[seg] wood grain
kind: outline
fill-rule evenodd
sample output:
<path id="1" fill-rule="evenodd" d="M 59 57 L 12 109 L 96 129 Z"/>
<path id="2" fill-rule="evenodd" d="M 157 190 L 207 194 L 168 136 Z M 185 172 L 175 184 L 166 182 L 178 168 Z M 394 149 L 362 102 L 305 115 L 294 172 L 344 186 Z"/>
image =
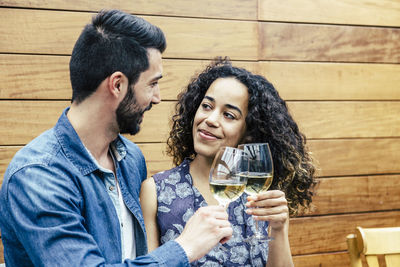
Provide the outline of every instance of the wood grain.
<path id="1" fill-rule="evenodd" d="M 72 90 L 70 85 L 69 70 L 69 56 L 25 55 L 20 55 L 0 54 L 0 66 L 4 67 L 0 73 L 0 79 L 3 83 L 2 90 L 0 90 L 0 99 L 58 99 L 65 100 L 71 98 Z M 212 60 L 193 60 L 163 59 L 163 77 L 160 81 L 161 94 L 162 100 L 175 100 L 179 92 L 189 83 L 190 79 L 203 70 Z M 233 65 L 243 67 L 255 73 L 258 73 L 258 62 L 234 61 Z"/>
<path id="2" fill-rule="evenodd" d="M 157 144 L 153 144 L 149 143 L 147 144 L 138 144 L 142 151 L 146 159 L 146 162 L 148 170 L 148 178 L 152 175 L 161 171 L 167 170 L 173 167 L 172 160 L 167 156 L 165 150 L 166 146 L 167 145 L 163 143 Z M 153 155 L 157 155 L 156 157 Z"/>
<path id="3" fill-rule="evenodd" d="M 22 146 L 9 146 L 3 147 L 5 146 L 0 146 L 0 186 L 3 182 L 4 174 L 6 170 L 8 165 L 15 154 L 18 150 L 22 148 Z"/>
<path id="4" fill-rule="evenodd" d="M 357 138 L 380 137 L 400 137 L 400 132 L 400 105 L 399 101 L 386 102 L 380 101 L 354 102 L 340 101 L 316 101 L 308 102 L 296 101 L 288 103 L 289 108 L 294 118 L 298 123 L 301 130 L 305 133 L 308 138 Z"/>
<path id="5" fill-rule="evenodd" d="M 400 137 L 400 117 L 396 114 L 400 114 L 400 102 L 395 101 L 387 102 L 370 101 L 366 102 L 302 101 L 288 102 L 289 109 L 302 130 L 309 139 L 345 138 Z M 62 110 L 69 105 L 70 101 L 19 101 L 5 100 L 0 102 L 0 123 L 4 126 L 0 130 L 0 144 L 6 145 L 25 144 L 45 130 L 51 128 L 56 121 Z M 145 113 L 141 132 L 133 138 L 137 142 L 165 142 L 170 129 L 169 124 L 175 101 L 165 101 L 158 105 L 154 105 L 151 111 Z"/>
<path id="6" fill-rule="evenodd" d="M 325 140 L 309 140 L 309 147 L 318 163 L 319 168 L 318 174 L 325 177 L 334 176 L 363 175 L 382 174 L 396 174 L 400 173 L 400 138 L 383 138 L 381 139 L 347 139 Z"/>
<path id="7" fill-rule="evenodd" d="M 54 126 L 62 112 L 63 109 L 69 105 L 69 101 L 0 101 L 0 126 L 0 144 L 5 145 L 17 145 L 21 144 L 24 145 L 44 131 Z"/>
<path id="8" fill-rule="evenodd" d="M 269 21 L 307 22 L 316 23 L 350 24 L 367 25 L 394 26 L 400 26 L 400 2 L 395 0 L 362 0 L 358 1 L 344 0 L 329 1 L 323 0 L 315 0 L 311 1 L 305 0 L 289 0 L 285 1 L 273 0 L 259 0 L 259 19 Z"/>
<path id="9" fill-rule="evenodd" d="M 350 262 L 348 253 L 346 252 L 334 252 L 336 253 L 312 254 L 307 255 L 295 256 L 293 258 L 294 266 L 299 267 L 331 267 L 346 266 L 350 266 Z"/>
<path id="10" fill-rule="evenodd" d="M 311 63 L 289 62 L 257 62 L 233 61 L 234 66 L 244 67 L 252 72 L 261 74 L 271 81 L 285 100 L 400 100 L 400 92 L 399 88 L 400 80 L 400 65 L 394 64 L 364 64 L 342 63 Z M 71 95 L 69 76 L 69 56 L 21 55 L 0 54 L 0 65 L 3 69 L 0 73 L 0 80 L 4 82 L 0 95 L 0 99 L 70 99 Z M 164 69 L 163 78 L 160 82 L 162 100 L 174 100 L 179 92 L 187 85 L 191 78 L 203 70 L 210 60 L 193 60 L 163 59 L 163 65 Z"/>
<path id="11" fill-rule="evenodd" d="M 363 62 L 386 63 L 400 63 L 400 28 L 363 27 L 349 26 L 319 25 L 284 23 L 274 23 L 260 22 L 260 44 L 259 59 L 266 60 L 314 61 L 345 62 Z"/>
<path id="12" fill-rule="evenodd" d="M 108 9 L 113 8 L 136 14 L 163 15 L 198 17 L 228 18 L 233 19 L 238 19 L 257 20 L 257 0 L 232 0 L 228 1 L 220 0 L 204 0 L 200 1 L 174 0 L 154 0 L 150 1 L 144 0 L 127 1 L 121 0 L 99 0 L 95 1 L 87 0 L 54 0 L 50 1 L 32 0 L 28 1 L 22 0 L 2 0 L 1 5 L 13 7 L 39 8 L 48 9 L 57 9 L 81 11 L 97 11 L 103 9 Z"/>
<path id="13" fill-rule="evenodd" d="M 338 214 L 357 212 L 376 211 L 393 210 L 399 208 L 400 196 L 400 175 L 379 175 L 377 176 L 362 176 L 352 177 L 326 178 L 318 179 L 318 184 L 315 195 L 313 198 L 313 210 L 307 215 Z"/>
<path id="14" fill-rule="evenodd" d="M 346 239 L 346 235 L 356 232 L 355 231 L 356 226 L 367 227 L 392 227 L 400 225 L 400 211 L 388 211 L 386 212 L 379 212 L 325 216 L 321 216 L 301 218 L 295 218 L 290 220 L 290 224 L 289 237 L 293 255 L 333 252 L 347 250 Z"/>
<path id="15" fill-rule="evenodd" d="M 3 245 L 1 241 L 1 237 L 0 240 L 0 263 L 4 263 L 4 249 Z"/>
<path id="16" fill-rule="evenodd" d="M 233 59 L 256 60 L 258 52 L 257 47 L 257 22 L 243 21 L 165 17 L 142 16 L 148 21 L 160 26 L 166 35 L 168 45 L 163 57 L 209 59 L 216 57 L 228 55 Z M 91 19 L 92 13 L 36 10 L 0 8 L 0 17 L 7 17 L 0 31 L 0 46 L 3 53 L 24 53 L 70 55 L 74 44 L 83 28 Z M 240 37 L 240 42 L 235 41 Z"/>
<path id="17" fill-rule="evenodd" d="M 21 55 L 0 54 L 0 65 L 3 69 L 0 73 L 0 81 L 2 81 L 3 86 L 0 92 L 0 98 L 5 99 L 71 99 L 72 91 L 70 84 L 69 73 L 69 56 Z"/>
<path id="18" fill-rule="evenodd" d="M 400 92 L 399 88 L 400 82 L 400 65 L 396 64 L 368 64 L 346 63 L 323 63 L 301 62 L 259 62 L 260 73 L 266 77 L 276 87 L 283 99 L 288 100 L 400 100 Z"/>

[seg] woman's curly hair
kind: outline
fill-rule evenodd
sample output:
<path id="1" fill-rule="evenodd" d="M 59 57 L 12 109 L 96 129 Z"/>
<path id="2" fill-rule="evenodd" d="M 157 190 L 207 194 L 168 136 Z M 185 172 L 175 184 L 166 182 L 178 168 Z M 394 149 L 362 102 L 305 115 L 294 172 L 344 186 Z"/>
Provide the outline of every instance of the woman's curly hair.
<path id="1" fill-rule="evenodd" d="M 192 79 L 186 89 L 178 95 L 178 101 L 175 107 L 175 114 L 172 118 L 172 127 L 167 142 L 167 153 L 173 157 L 174 164 L 179 165 L 187 157 L 194 158 L 196 154 L 194 150 L 192 131 L 195 114 L 209 87 L 217 78 L 233 77 L 245 85 L 248 89 L 249 96 L 248 111 L 246 122 L 247 129 L 244 143 L 255 143 L 268 142 L 273 157 L 274 169 L 274 179 L 271 187 L 285 191 L 291 216 L 296 215 L 299 211 L 310 206 L 316 181 L 314 179 L 315 168 L 311 155 L 306 146 L 306 138 L 299 130 L 298 126 L 289 113 L 286 103 L 279 95 L 273 85 L 262 76 L 253 74 L 242 68 L 234 67 L 228 59 L 218 58 L 196 77 Z"/>

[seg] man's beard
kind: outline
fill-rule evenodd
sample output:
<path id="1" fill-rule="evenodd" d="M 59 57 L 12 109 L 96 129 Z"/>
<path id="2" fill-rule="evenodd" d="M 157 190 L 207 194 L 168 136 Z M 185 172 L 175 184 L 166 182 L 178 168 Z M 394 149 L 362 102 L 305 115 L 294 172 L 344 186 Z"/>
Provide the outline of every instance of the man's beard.
<path id="1" fill-rule="evenodd" d="M 121 134 L 127 134 L 134 135 L 138 133 L 140 129 L 140 124 L 142 120 L 144 112 L 151 109 L 152 103 L 146 109 L 141 109 L 138 105 L 135 97 L 133 88 L 128 88 L 128 91 L 126 95 L 119 105 L 116 111 L 116 117 L 119 128 Z"/>

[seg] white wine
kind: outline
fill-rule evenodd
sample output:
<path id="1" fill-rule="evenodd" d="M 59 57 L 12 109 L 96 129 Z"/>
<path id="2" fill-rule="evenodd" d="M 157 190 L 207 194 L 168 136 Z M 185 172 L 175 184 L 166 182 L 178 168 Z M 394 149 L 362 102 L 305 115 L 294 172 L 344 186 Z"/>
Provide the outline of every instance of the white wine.
<path id="1" fill-rule="evenodd" d="M 273 177 L 273 173 L 255 173 L 257 172 L 251 173 L 251 172 L 245 176 L 247 176 L 247 183 L 246 187 L 244 191 L 248 194 L 250 195 L 254 195 L 268 190 L 272 183 Z"/>
<path id="2" fill-rule="evenodd" d="M 225 205 L 232 201 L 236 200 L 237 199 L 241 196 L 244 191 L 246 185 L 242 183 L 232 183 L 232 181 L 214 181 L 210 182 L 210 190 L 213 195 L 218 202 L 223 205 Z"/>

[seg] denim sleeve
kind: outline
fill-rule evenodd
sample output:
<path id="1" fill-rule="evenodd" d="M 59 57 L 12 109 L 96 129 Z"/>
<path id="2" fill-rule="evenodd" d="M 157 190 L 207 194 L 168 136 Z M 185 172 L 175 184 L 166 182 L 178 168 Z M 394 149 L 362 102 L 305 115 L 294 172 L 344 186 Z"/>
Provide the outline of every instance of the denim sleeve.
<path id="1" fill-rule="evenodd" d="M 4 215 L 10 228 L 23 245 L 24 249 L 28 255 L 34 266 L 158 266 L 190 266 L 185 252 L 178 243 L 171 241 L 151 253 L 132 260 L 121 261 L 115 258 L 106 260 L 96 242 L 84 227 L 85 219 L 81 214 L 81 210 L 84 210 L 79 185 L 72 182 L 70 177 L 64 173 L 48 169 L 44 166 L 33 166 L 23 168 L 12 175 L 5 185 L 7 211 Z M 21 253 L 17 251 L 9 251 L 17 260 Z M 115 264 L 106 264 L 106 262 L 115 262 Z M 8 264 L 14 265 L 10 261 Z"/>
<path id="2" fill-rule="evenodd" d="M 141 263 L 138 265 L 142 265 L 146 262 L 151 264 L 155 264 L 155 266 L 166 266 L 164 267 L 177 266 L 186 267 L 190 266 L 189 261 L 185 252 L 181 246 L 175 241 L 172 240 L 167 242 L 155 250 L 148 254 L 137 258 L 132 263 Z"/>

